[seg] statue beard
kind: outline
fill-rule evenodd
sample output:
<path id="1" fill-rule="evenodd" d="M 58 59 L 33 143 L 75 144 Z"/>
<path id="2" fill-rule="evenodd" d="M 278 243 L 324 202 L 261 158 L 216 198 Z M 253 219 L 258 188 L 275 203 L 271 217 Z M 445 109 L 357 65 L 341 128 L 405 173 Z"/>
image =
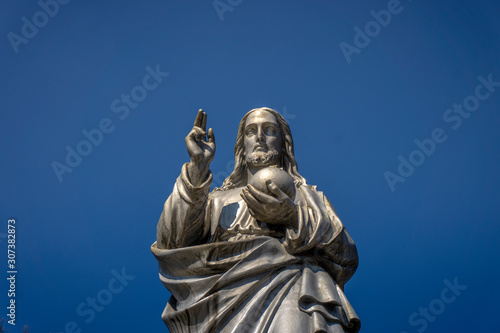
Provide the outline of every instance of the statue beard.
<path id="1" fill-rule="evenodd" d="M 279 161 L 279 153 L 276 149 L 271 149 L 267 152 L 252 152 L 249 156 L 245 156 L 245 160 L 247 164 L 248 165 L 261 166 L 265 166 L 278 163 Z"/>

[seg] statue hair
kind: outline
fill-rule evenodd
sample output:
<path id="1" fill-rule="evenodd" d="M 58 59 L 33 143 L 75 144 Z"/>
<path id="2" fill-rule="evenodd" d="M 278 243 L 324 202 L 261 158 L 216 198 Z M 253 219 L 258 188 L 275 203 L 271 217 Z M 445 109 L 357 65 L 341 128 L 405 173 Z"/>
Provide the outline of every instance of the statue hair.
<path id="1" fill-rule="evenodd" d="M 297 163 L 294 156 L 294 147 L 291 132 L 288 124 L 284 117 L 276 111 L 270 108 L 264 107 L 251 109 L 242 119 L 239 124 L 236 142 L 234 150 L 235 160 L 235 166 L 233 171 L 224 181 L 220 188 L 215 188 L 215 190 L 228 190 L 233 188 L 245 186 L 247 183 L 247 166 L 244 154 L 244 129 L 246 120 L 250 114 L 256 111 L 266 111 L 270 113 L 274 116 L 278 123 L 283 142 L 280 165 L 293 179 L 297 187 L 302 185 L 306 185 L 306 179 L 299 174 Z"/>

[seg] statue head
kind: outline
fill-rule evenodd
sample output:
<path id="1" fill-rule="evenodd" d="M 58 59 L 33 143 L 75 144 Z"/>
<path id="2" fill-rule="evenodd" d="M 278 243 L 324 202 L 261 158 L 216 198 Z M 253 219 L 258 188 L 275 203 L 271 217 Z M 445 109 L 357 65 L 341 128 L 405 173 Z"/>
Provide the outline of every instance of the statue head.
<path id="1" fill-rule="evenodd" d="M 298 173 L 298 169 L 294 154 L 293 142 L 291 132 L 288 124 L 284 118 L 276 111 L 270 108 L 264 107 L 250 110 L 242 119 L 239 124 L 236 142 L 234 150 L 235 158 L 235 166 L 233 171 L 225 180 L 220 190 L 225 190 L 237 187 L 245 186 L 247 183 L 247 170 L 250 164 L 260 167 L 264 167 L 272 165 L 277 165 L 290 174 L 296 185 L 306 184 L 306 180 Z"/>
<path id="2" fill-rule="evenodd" d="M 251 173 L 254 174 L 256 170 L 270 166 L 281 167 L 280 158 L 282 154 L 283 142 L 283 138 L 278 121 L 274 115 L 266 110 L 256 110 L 246 117 L 243 130 L 243 141 L 244 155 L 246 164 L 250 169 Z"/>

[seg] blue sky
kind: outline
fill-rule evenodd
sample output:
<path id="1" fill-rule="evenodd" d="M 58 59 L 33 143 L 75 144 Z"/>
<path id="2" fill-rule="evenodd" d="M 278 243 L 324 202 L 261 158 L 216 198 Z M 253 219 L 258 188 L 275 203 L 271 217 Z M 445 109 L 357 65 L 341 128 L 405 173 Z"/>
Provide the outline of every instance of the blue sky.
<path id="1" fill-rule="evenodd" d="M 500 67 L 498 60 L 500 48 L 500 4 L 492 0 L 470 1 L 393 0 L 371 1 L 219 1 L 219 13 L 211 1 L 62 1 L 46 8 L 53 15 L 41 14 L 42 6 L 33 0 L 4 3 L 0 23 L 0 94 L 1 98 L 0 149 L 1 254 L 7 251 L 7 219 L 16 218 L 16 327 L 7 325 L 11 332 L 19 332 L 25 323 L 35 332 L 167 332 L 160 316 L 169 295 L 158 279 L 157 263 L 149 249 L 155 238 L 157 220 L 183 163 L 189 161 L 184 142 L 199 108 L 204 108 L 216 136 L 217 152 L 210 169 L 221 179 L 231 170 L 238 121 L 250 108 L 270 106 L 285 115 L 292 130 L 300 173 L 327 195 L 357 245 L 360 258 L 359 269 L 346 287 L 346 294 L 362 321 L 362 332 L 493 332 L 499 311 L 498 292 L 499 219 Z M 6 316 L 8 283 L 1 279 L 1 318 Z M 7 273 L 7 256 L 0 258 L 2 277 Z M 71 150 L 83 152 L 81 158 L 66 158 Z M 105 303 L 90 311 L 93 297 Z M 86 132 L 96 143 L 86 144 Z"/>

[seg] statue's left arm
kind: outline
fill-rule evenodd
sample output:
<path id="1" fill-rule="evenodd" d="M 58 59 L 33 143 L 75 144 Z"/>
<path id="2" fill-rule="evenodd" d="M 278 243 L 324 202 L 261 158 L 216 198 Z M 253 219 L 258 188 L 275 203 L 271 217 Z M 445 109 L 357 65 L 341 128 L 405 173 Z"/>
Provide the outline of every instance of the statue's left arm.
<path id="1" fill-rule="evenodd" d="M 305 255 L 312 256 L 324 269 L 328 271 L 339 285 L 341 288 L 350 279 L 356 270 L 358 265 L 358 256 L 356 246 L 338 217 L 333 207 L 327 198 L 322 193 L 305 185 L 299 187 L 300 192 L 303 199 L 297 206 L 297 228 L 287 228 L 286 237 L 284 245 L 289 253 L 297 255 Z"/>

